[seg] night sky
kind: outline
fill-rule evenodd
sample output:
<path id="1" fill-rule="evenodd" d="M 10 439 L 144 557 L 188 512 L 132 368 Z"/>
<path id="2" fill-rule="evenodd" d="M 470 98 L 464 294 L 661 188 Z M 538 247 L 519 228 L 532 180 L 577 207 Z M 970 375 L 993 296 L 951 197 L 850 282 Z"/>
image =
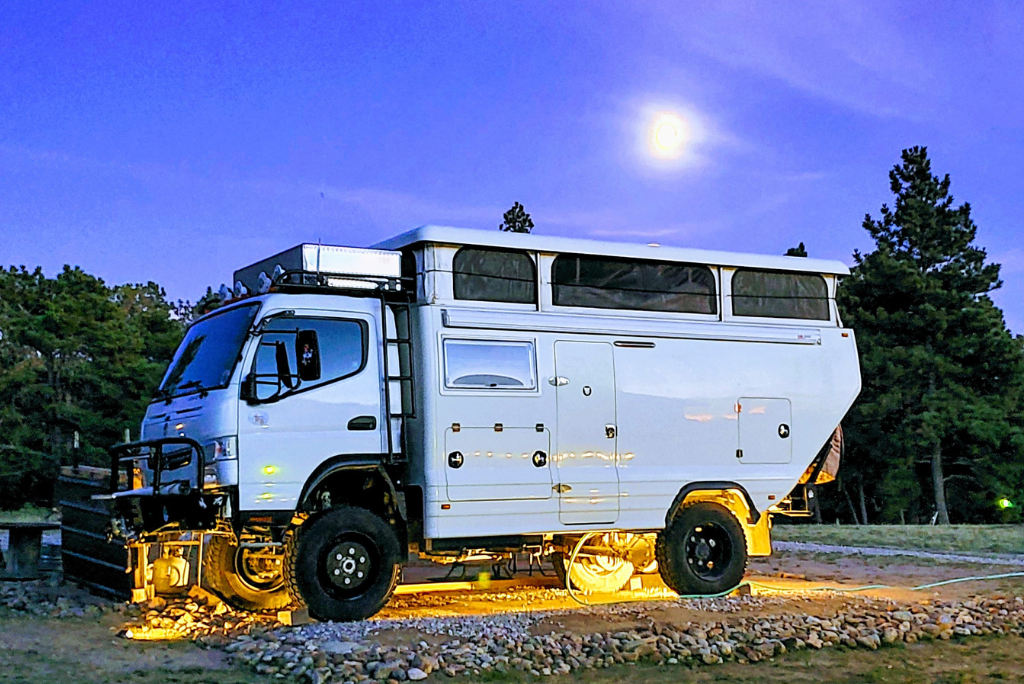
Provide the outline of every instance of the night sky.
<path id="1" fill-rule="evenodd" d="M 803 240 L 811 256 L 852 261 L 852 251 L 872 247 L 860 222 L 891 199 L 887 174 L 905 146 L 928 145 L 936 172 L 953 176 L 952 194 L 973 207 L 980 243 L 1003 268 L 1004 288 L 995 294 L 1012 330 L 1024 334 L 1024 248 L 1019 221 L 1024 212 L 1024 10 L 1020 3 L 880 2 L 420 2 L 230 3 L 49 2 L 6 0 L 0 4 L 0 264 L 42 265 L 51 275 L 68 262 L 113 282 L 156 280 L 175 298 L 194 299 L 229 279 L 234 269 L 304 240 L 363 246 L 426 223 L 495 229 L 514 200 L 524 203 L 540 233 L 779 254 Z M 651 125 L 668 115 L 683 142 L 667 158 L 651 153 Z"/>

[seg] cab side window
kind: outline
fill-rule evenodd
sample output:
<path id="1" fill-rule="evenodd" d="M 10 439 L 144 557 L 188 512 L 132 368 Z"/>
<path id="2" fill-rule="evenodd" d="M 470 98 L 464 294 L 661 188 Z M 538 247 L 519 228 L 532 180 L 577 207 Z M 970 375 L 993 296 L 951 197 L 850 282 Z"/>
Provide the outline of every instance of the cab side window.
<path id="1" fill-rule="evenodd" d="M 365 366 L 367 354 L 367 329 L 365 323 L 355 320 L 295 317 L 273 318 L 264 326 L 253 368 L 256 378 L 256 400 L 264 401 L 307 390 L 356 374 Z"/>

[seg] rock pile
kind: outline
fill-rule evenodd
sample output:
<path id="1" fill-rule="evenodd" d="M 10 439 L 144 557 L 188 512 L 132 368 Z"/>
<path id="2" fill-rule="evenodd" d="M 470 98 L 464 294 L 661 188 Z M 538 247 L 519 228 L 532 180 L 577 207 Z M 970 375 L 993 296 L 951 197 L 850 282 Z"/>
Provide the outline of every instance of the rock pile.
<path id="1" fill-rule="evenodd" d="M 120 610 L 123 606 L 93 597 L 86 593 L 70 587 L 62 587 L 45 581 L 33 581 L 29 582 L 0 582 L 0 618 L 15 615 L 29 615 L 39 617 L 65 618 L 80 617 L 93 617 Z"/>
<path id="2" fill-rule="evenodd" d="M 234 638 L 283 626 L 274 615 L 252 613 L 233 610 L 216 596 L 194 586 L 187 597 L 166 598 L 158 597 L 141 604 L 130 604 L 125 610 L 128 619 L 121 633 L 125 637 L 135 639 L 191 639 L 202 645 L 219 647 L 229 645 Z"/>
<path id="3" fill-rule="evenodd" d="M 667 604 L 586 608 L 585 613 L 635 617 L 639 624 L 631 628 L 587 634 L 565 630 L 536 635 L 537 624 L 567 611 L 389 621 L 379 620 L 349 624 L 318 624 L 297 628 L 282 628 L 240 636 L 225 649 L 258 673 L 306 684 L 415 681 L 439 672 L 450 677 L 516 670 L 540 676 L 639 662 L 669 665 L 753 662 L 773 658 L 792 650 L 837 647 L 876 649 L 888 644 L 989 634 L 1022 634 L 1024 630 L 1024 599 L 983 599 L 902 605 L 876 599 L 833 597 L 845 607 L 837 616 L 823 617 L 800 611 L 758 616 L 758 609 L 776 601 L 755 596 L 684 603 L 688 607 L 724 615 L 702 623 L 670 624 L 651 618 L 647 611 Z M 381 633 L 392 630 L 423 635 L 421 640 L 379 639 Z"/>

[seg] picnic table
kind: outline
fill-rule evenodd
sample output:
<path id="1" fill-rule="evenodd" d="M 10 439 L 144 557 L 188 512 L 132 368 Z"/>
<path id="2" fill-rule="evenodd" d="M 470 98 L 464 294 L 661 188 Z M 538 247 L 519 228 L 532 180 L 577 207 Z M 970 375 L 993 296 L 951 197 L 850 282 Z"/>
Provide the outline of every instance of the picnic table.
<path id="1" fill-rule="evenodd" d="M 6 554 L 0 553 L 0 560 L 6 560 L 4 567 L 0 567 L 0 580 L 25 580 L 36 579 L 40 577 L 39 563 L 43 532 L 61 529 L 59 522 L 0 522 L 0 531 L 5 530 L 9 532 L 9 542 Z"/>

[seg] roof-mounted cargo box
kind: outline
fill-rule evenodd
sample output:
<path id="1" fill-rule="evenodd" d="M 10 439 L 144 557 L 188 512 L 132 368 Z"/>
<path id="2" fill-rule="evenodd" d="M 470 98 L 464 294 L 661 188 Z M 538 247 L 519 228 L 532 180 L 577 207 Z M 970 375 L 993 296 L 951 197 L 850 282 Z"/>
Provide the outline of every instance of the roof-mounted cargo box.
<path id="1" fill-rule="evenodd" d="M 271 257 L 236 271 L 234 275 L 235 295 L 266 292 L 275 281 L 281 282 L 286 273 L 294 276 L 287 281 L 293 284 L 325 285 L 346 288 L 371 289 L 394 281 L 396 289 L 401 275 L 401 254 L 396 251 L 311 244 L 301 244 Z"/>

